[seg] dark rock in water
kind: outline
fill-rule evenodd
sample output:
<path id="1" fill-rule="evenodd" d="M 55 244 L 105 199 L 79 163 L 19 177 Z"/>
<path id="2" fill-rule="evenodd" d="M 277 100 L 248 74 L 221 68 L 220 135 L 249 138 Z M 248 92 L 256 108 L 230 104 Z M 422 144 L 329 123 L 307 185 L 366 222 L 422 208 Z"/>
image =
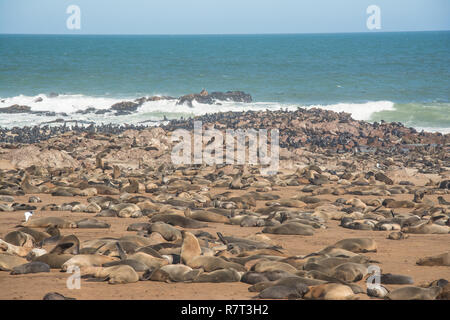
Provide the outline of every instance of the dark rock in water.
<path id="1" fill-rule="evenodd" d="M 120 112 L 132 112 L 136 111 L 140 104 L 129 101 L 124 101 L 115 104 L 110 107 L 110 110 L 114 110 Z"/>
<path id="2" fill-rule="evenodd" d="M 241 91 L 227 91 L 226 93 L 220 92 L 212 92 L 210 95 L 213 99 L 218 100 L 225 101 L 244 102 L 248 103 L 252 102 L 252 98 L 250 94 L 247 94 Z"/>
<path id="3" fill-rule="evenodd" d="M 250 94 L 247 94 L 241 91 L 229 91 L 225 93 L 221 92 L 214 92 L 209 94 L 204 88 L 200 94 L 191 94 L 180 97 L 176 105 L 188 104 L 191 108 L 194 100 L 200 103 L 205 104 L 214 104 L 218 100 L 223 101 L 246 102 L 251 102 L 252 98 Z"/>
<path id="4" fill-rule="evenodd" d="M 31 107 L 27 106 L 21 106 L 16 104 L 9 107 L 4 108 L 0 108 L 0 113 L 6 113 L 10 114 L 21 113 L 30 113 L 31 111 Z"/>
<path id="5" fill-rule="evenodd" d="M 88 107 L 87 109 L 83 110 L 79 110 L 74 113 L 78 114 L 84 114 L 93 113 L 97 111 L 97 109 L 93 107 Z"/>
<path id="6" fill-rule="evenodd" d="M 48 96 L 46 97 L 51 98 L 57 97 L 60 95 L 57 93 L 52 92 L 46 95 Z"/>
<path id="7" fill-rule="evenodd" d="M 43 101 L 43 98 L 41 97 L 39 97 L 35 99 L 34 102 L 39 102 Z"/>
<path id="8" fill-rule="evenodd" d="M 95 111 L 95 114 L 104 114 L 112 111 L 105 109 L 101 109 L 103 110 L 99 110 Z"/>

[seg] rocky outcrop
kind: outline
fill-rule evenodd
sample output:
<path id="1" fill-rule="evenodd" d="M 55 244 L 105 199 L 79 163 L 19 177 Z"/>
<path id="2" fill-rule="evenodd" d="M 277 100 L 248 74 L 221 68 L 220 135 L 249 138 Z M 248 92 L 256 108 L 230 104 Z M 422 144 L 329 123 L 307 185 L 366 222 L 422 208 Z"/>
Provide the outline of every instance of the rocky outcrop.
<path id="1" fill-rule="evenodd" d="M 200 94 L 191 94 L 180 97 L 177 102 L 177 105 L 187 104 L 188 106 L 193 107 L 192 102 L 195 101 L 199 103 L 206 104 L 213 104 L 219 101 L 225 101 L 244 102 L 248 103 L 252 101 L 252 98 L 250 94 L 247 94 L 241 91 L 228 91 L 224 93 L 222 92 L 212 92 L 210 95 L 204 88 Z"/>
<path id="2" fill-rule="evenodd" d="M 14 114 L 19 113 L 31 113 L 31 107 L 27 106 L 19 105 L 16 104 L 9 107 L 1 108 L 0 109 L 0 113 Z"/>

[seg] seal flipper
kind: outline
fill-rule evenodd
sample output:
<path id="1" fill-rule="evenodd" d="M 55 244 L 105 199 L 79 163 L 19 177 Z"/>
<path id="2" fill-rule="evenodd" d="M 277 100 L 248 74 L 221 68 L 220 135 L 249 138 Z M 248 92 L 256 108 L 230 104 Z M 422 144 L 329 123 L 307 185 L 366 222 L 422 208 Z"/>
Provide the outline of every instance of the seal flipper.
<path id="1" fill-rule="evenodd" d="M 117 250 L 118 248 L 119 255 L 121 260 L 125 260 L 127 259 L 127 255 L 118 241 L 116 243 Z"/>

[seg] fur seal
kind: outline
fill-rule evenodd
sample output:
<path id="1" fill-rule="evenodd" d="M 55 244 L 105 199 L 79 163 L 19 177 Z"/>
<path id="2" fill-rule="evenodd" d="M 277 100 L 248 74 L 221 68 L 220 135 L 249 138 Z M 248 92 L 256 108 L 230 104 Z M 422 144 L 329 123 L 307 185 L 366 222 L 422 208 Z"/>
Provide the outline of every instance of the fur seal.
<path id="1" fill-rule="evenodd" d="M 287 235 L 301 235 L 310 236 L 314 234 L 314 228 L 308 225 L 303 224 L 295 222 L 286 222 L 278 226 L 270 226 L 266 227 L 261 231 L 264 233 L 278 234 Z"/>
<path id="2" fill-rule="evenodd" d="M 350 238 L 348 239 L 344 239 L 339 241 L 330 247 L 339 248 L 347 250 L 356 253 L 378 252 L 377 251 L 377 246 L 376 242 L 372 239 L 366 238 Z"/>
<path id="3" fill-rule="evenodd" d="M 170 265 L 165 265 L 151 273 L 149 280 L 155 281 L 172 282 L 192 282 L 196 277 L 204 271 L 201 269 L 193 269 L 188 266 L 181 264 L 168 264 Z"/>
<path id="4" fill-rule="evenodd" d="M 42 255 L 34 258 L 33 261 L 37 261 L 45 263 L 50 266 L 51 269 L 61 269 L 63 264 L 67 261 L 73 257 L 73 255 L 67 254 L 47 254 L 49 253 Z"/>
<path id="5" fill-rule="evenodd" d="M 396 289 L 387 294 L 385 298 L 391 300 L 435 300 L 437 296 L 442 292 L 442 288 L 438 287 L 424 288 L 410 286 L 404 287 Z"/>
<path id="6" fill-rule="evenodd" d="M 6 233 L 4 240 L 7 242 L 16 246 L 21 246 L 19 247 L 28 246 L 33 246 L 34 238 L 30 235 L 26 233 L 19 231 L 13 231 L 7 234 Z"/>
<path id="7" fill-rule="evenodd" d="M 139 276 L 136 272 L 131 266 L 127 265 L 116 265 L 118 266 L 104 267 L 91 267 L 83 268 L 82 272 L 85 276 L 90 274 L 96 278 L 100 278 L 102 282 L 103 281 L 108 281 L 109 284 L 120 284 L 133 283 L 139 281 Z"/>
<path id="8" fill-rule="evenodd" d="M 409 238 L 409 235 L 406 234 L 400 231 L 401 232 L 392 232 L 388 235 L 387 239 L 394 240 L 400 240 Z"/>
<path id="9" fill-rule="evenodd" d="M 232 268 L 230 269 L 221 269 L 210 272 L 204 272 L 198 275 L 193 281 L 194 282 L 209 282 L 213 283 L 232 282 L 239 282 L 241 279 L 241 274 L 234 269 Z"/>
<path id="10" fill-rule="evenodd" d="M 197 238 L 190 232 L 182 231 L 183 241 L 181 251 L 181 261 L 185 264 L 192 268 L 202 268 L 206 272 L 210 272 L 221 269 L 234 269 L 239 272 L 246 272 L 245 267 L 237 263 L 227 261 L 222 258 L 213 256 L 202 256 L 201 253 L 202 251 L 199 243 Z"/>
<path id="11" fill-rule="evenodd" d="M 151 217 L 150 221 L 154 223 L 155 222 L 161 221 L 174 226 L 179 226 L 185 228 L 192 228 L 194 229 L 207 227 L 207 224 L 199 222 L 199 221 L 185 217 L 173 214 L 158 214 L 152 217 Z"/>
<path id="12" fill-rule="evenodd" d="M 74 235 L 68 235 L 70 236 L 65 236 L 60 239 L 57 243 L 55 247 L 48 253 L 53 254 L 63 254 L 61 253 L 75 254 L 73 255 L 79 254 L 80 248 L 80 242 L 78 238 Z"/>
<path id="13" fill-rule="evenodd" d="M 405 233 L 422 234 L 446 234 L 450 233 L 450 226 L 443 226 L 436 224 L 434 224 L 431 219 L 429 222 L 426 222 L 419 225 L 414 226 L 404 227 L 401 231 Z"/>
<path id="14" fill-rule="evenodd" d="M 400 275 L 388 273 L 386 274 L 382 274 L 381 276 L 381 280 L 380 280 L 382 284 L 413 284 L 414 282 L 412 278 L 408 276 L 402 275 Z"/>
<path id="15" fill-rule="evenodd" d="M 67 270 L 70 266 L 87 267 L 96 266 L 100 266 L 106 263 L 119 260 L 117 258 L 101 255 L 96 254 L 88 255 L 84 254 L 80 254 L 72 257 L 68 260 L 62 264 L 61 268 L 63 271 L 67 271 Z"/>
<path id="16" fill-rule="evenodd" d="M 33 262 L 28 263 L 14 267 L 11 272 L 10 274 L 13 275 L 26 274 L 33 273 L 50 272 L 50 266 L 45 263 L 37 261 L 33 261 Z"/>
<path id="17" fill-rule="evenodd" d="M 356 299 L 353 290 L 349 286 L 341 284 L 333 283 L 325 283 L 327 284 L 322 284 L 315 286 L 310 287 L 308 292 L 302 297 L 305 299 L 311 299 L 332 300 L 343 300 Z"/>
<path id="18" fill-rule="evenodd" d="M 425 266 L 450 266 L 450 252 L 445 253 L 433 256 L 422 258 L 417 260 L 416 264 L 418 265 Z"/>
<path id="19" fill-rule="evenodd" d="M 362 279 L 368 274 L 368 270 L 366 266 L 362 264 L 352 263 L 353 262 L 348 262 L 338 266 L 333 269 L 332 276 L 340 280 L 347 282 L 354 282 L 358 281 Z"/>
<path id="20" fill-rule="evenodd" d="M 26 222 L 21 224 L 20 227 L 26 227 L 33 228 L 35 227 L 40 228 L 45 228 L 51 226 L 55 226 L 59 228 L 77 228 L 77 224 L 74 222 L 68 221 L 64 219 L 57 217 L 41 217 L 43 218 L 39 218 L 31 219 Z"/>
<path id="21" fill-rule="evenodd" d="M 170 241 L 176 241 L 182 239 L 182 236 L 181 231 L 171 225 L 160 221 L 150 224 L 148 231 L 149 233 L 156 232 L 160 234 L 165 240 Z"/>
<path id="22" fill-rule="evenodd" d="M 105 222 L 102 222 L 92 218 L 86 218 L 76 222 L 77 227 L 80 228 L 110 228 L 110 224 Z"/>
<path id="23" fill-rule="evenodd" d="M 308 286 L 304 284 L 300 283 L 296 283 L 296 287 L 278 285 L 272 286 L 265 289 L 260 292 L 257 297 L 261 299 L 298 299 L 303 297 L 309 290 Z"/>
<path id="24" fill-rule="evenodd" d="M 13 270 L 13 268 L 27 263 L 27 260 L 25 259 L 12 254 L 4 253 L 0 253 L 0 270 L 3 271 L 9 271 Z"/>

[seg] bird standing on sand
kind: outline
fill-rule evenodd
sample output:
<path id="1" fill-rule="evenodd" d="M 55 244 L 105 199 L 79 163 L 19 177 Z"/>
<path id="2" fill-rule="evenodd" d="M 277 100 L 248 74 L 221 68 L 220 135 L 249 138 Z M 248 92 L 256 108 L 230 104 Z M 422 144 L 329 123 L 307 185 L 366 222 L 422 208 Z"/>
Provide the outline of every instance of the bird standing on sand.
<path id="1" fill-rule="evenodd" d="M 33 214 L 33 211 L 28 211 L 30 212 L 26 212 L 24 213 L 25 217 L 25 222 L 26 222 L 30 219 Z"/>

